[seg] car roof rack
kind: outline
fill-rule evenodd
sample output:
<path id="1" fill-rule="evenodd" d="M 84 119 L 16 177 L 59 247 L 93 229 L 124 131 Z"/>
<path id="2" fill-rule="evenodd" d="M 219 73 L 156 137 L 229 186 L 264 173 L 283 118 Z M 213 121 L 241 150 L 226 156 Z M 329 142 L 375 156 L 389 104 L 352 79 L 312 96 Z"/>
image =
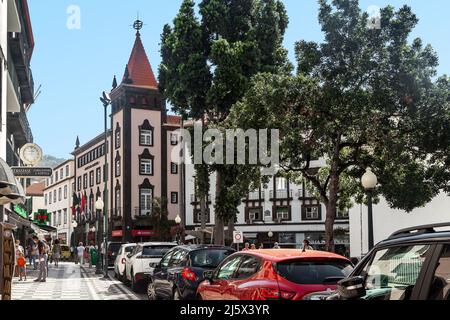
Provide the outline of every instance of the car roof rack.
<path id="1" fill-rule="evenodd" d="M 436 232 L 435 228 L 450 227 L 450 222 L 446 222 L 448 223 L 443 223 L 426 225 L 408 228 L 403 229 L 396 232 L 391 235 L 388 239 L 392 239 L 400 237 L 417 235 L 421 234 L 425 234 L 434 233 Z"/>

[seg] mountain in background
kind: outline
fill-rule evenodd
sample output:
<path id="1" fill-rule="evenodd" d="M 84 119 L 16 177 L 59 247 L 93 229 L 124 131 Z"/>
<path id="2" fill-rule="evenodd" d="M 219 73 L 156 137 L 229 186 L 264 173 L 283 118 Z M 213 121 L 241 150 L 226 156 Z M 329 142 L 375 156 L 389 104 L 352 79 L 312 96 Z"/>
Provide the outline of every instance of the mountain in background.
<path id="1" fill-rule="evenodd" d="M 42 160 L 41 161 L 37 166 L 40 167 L 49 167 L 53 169 L 65 161 L 67 160 L 62 158 L 57 158 L 53 156 L 49 155 L 44 155 Z"/>

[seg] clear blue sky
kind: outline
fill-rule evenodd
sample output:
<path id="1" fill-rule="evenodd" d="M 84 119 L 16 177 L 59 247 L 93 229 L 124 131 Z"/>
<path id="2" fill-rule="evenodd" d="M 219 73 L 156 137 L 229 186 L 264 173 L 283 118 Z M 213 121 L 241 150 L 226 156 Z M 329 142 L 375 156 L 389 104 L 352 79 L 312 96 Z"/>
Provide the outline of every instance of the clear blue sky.
<path id="1" fill-rule="evenodd" d="M 178 10 L 182 0 L 151 1 L 145 0 L 69 0 L 48 1 L 38 0 L 29 0 L 31 16 L 36 44 L 32 64 L 36 88 L 42 83 L 42 93 L 28 115 L 36 143 L 40 144 L 46 154 L 69 159 L 78 134 L 81 142 L 85 143 L 103 130 L 103 108 L 98 98 L 103 90 L 110 90 L 114 74 L 121 78 L 133 45 L 135 32 L 131 27 L 138 11 L 146 25 L 142 31 L 142 39 L 155 72 L 160 61 L 159 50 L 160 34 L 164 24 L 172 21 Z M 450 27 L 450 0 L 360 0 L 360 6 L 365 10 L 372 5 L 380 7 L 390 4 L 398 8 L 404 4 L 410 5 L 421 20 L 414 32 L 413 37 L 419 36 L 427 43 L 431 43 L 440 56 L 439 74 L 450 74 L 450 43 L 449 39 Z M 284 0 L 290 19 L 285 45 L 289 50 L 291 60 L 294 61 L 293 50 L 295 42 L 301 39 L 321 41 L 323 37 L 317 19 L 317 0 Z M 78 5 L 81 11 L 81 29 L 67 29 L 67 10 L 70 5 Z"/>

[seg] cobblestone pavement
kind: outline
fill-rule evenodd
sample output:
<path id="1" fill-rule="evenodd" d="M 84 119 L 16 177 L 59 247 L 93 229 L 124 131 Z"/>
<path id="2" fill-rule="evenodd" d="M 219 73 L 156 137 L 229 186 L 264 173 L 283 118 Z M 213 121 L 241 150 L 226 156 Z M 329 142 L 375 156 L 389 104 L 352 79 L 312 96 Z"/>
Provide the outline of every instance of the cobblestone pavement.
<path id="1" fill-rule="evenodd" d="M 12 299 L 15 300 L 144 300 L 146 296 L 134 293 L 119 281 L 111 278 L 104 280 L 102 275 L 95 275 L 95 268 L 82 267 L 73 263 L 60 263 L 58 269 L 52 265 L 49 266 L 49 273 L 46 282 L 33 282 L 37 278 L 38 272 L 34 270 L 27 270 L 27 281 L 20 282 L 18 278 L 14 278 L 12 286 Z"/>

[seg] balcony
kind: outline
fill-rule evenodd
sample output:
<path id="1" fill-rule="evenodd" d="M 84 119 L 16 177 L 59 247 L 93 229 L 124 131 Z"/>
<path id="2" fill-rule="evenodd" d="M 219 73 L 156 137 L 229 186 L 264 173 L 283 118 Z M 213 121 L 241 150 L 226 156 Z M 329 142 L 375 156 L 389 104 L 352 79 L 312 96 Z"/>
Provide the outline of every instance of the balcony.
<path id="1" fill-rule="evenodd" d="M 196 203 L 200 203 L 200 197 L 196 196 L 195 194 L 191 194 L 190 197 L 191 202 L 192 204 Z M 211 203 L 211 198 L 212 200 L 211 194 L 209 194 L 207 200 L 207 202 Z"/>
<path id="2" fill-rule="evenodd" d="M 20 112 L 8 113 L 7 116 L 7 120 L 8 132 L 14 136 L 15 147 L 20 148 L 27 143 L 33 143 L 33 135 L 27 117 L 26 113 L 22 105 L 20 108 Z"/>
<path id="3" fill-rule="evenodd" d="M 34 81 L 31 69 L 30 68 L 31 51 L 28 45 L 23 33 L 9 33 L 8 38 L 9 48 L 10 50 L 8 60 L 9 62 L 13 62 L 14 69 L 17 75 L 18 84 L 20 88 L 20 92 L 21 98 L 23 103 L 28 104 L 34 103 Z M 11 63 L 9 63 L 9 69 L 11 73 Z"/>
<path id="4" fill-rule="evenodd" d="M 257 201 L 261 200 L 265 200 L 265 193 L 262 189 L 261 191 L 257 191 L 251 192 L 248 194 L 248 198 L 243 200 Z"/>
<path id="5" fill-rule="evenodd" d="M 313 195 L 306 189 L 299 189 L 298 191 L 298 195 L 299 199 L 315 199 L 314 195 Z"/>
<path id="6" fill-rule="evenodd" d="M 275 191 L 271 190 L 270 193 L 270 199 L 279 199 L 281 200 L 288 199 L 292 198 L 293 192 L 293 190 L 277 190 Z"/>

